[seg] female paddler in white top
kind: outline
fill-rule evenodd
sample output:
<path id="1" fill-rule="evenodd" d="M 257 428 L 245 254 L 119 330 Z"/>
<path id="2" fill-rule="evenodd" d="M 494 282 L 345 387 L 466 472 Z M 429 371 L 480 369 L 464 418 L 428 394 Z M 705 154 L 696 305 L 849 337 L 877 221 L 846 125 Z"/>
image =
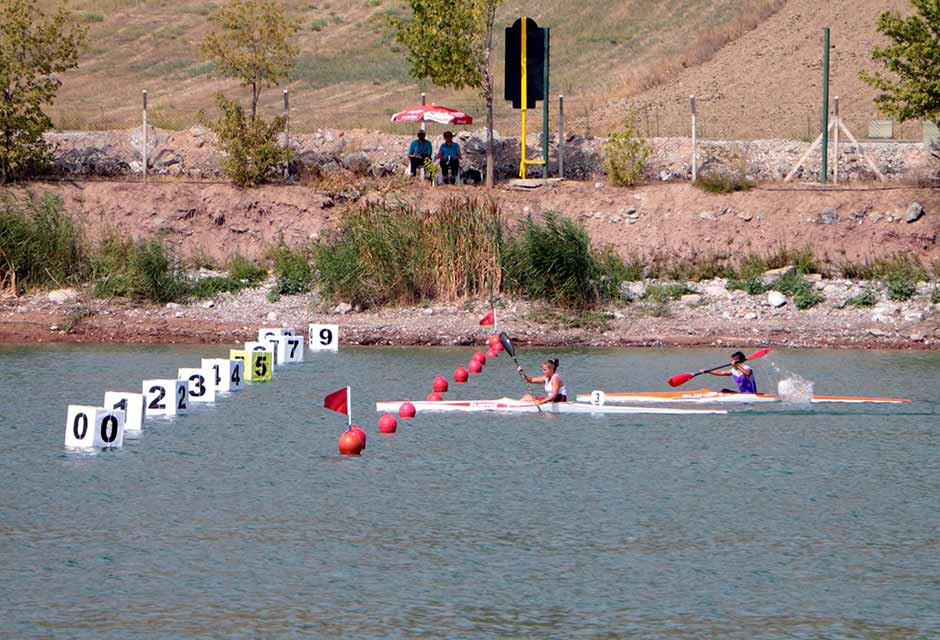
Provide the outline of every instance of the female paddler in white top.
<path id="1" fill-rule="evenodd" d="M 545 396 L 538 396 L 534 397 L 530 394 L 527 394 L 521 398 L 521 401 L 532 402 L 536 404 L 543 404 L 551 402 L 567 402 L 567 392 L 562 379 L 557 372 L 560 360 L 556 359 L 550 359 L 542 363 L 543 376 L 529 376 L 524 374 L 521 366 L 516 368 L 523 376 L 528 383 L 544 383 Z"/>

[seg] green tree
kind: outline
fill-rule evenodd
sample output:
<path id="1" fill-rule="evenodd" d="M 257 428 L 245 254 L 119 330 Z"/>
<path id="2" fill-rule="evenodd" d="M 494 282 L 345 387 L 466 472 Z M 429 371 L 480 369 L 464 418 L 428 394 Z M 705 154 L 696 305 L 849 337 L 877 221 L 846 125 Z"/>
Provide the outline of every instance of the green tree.
<path id="1" fill-rule="evenodd" d="M 882 112 L 903 121 L 924 118 L 940 123 L 940 0 L 910 0 L 918 13 L 905 18 L 895 11 L 887 11 L 881 14 L 878 21 L 878 31 L 891 41 L 887 46 L 873 48 L 872 59 L 882 64 L 887 74 L 860 72 L 861 79 L 882 92 L 875 99 L 876 104 Z"/>
<path id="2" fill-rule="evenodd" d="M 258 101 L 261 90 L 278 84 L 279 80 L 287 78 L 299 50 L 293 42 L 299 27 L 288 19 L 285 4 L 276 0 L 229 0 L 211 17 L 217 28 L 205 36 L 201 44 L 200 53 L 204 59 L 213 63 L 218 74 L 240 80 L 243 85 L 251 88 L 251 120 L 256 118 Z"/>
<path id="3" fill-rule="evenodd" d="M 285 122 L 283 117 L 277 117 L 269 122 L 262 117 L 247 118 L 241 105 L 227 98 L 219 93 L 216 101 L 222 116 L 207 125 L 218 135 L 219 145 L 226 154 L 221 162 L 223 170 L 236 185 L 242 187 L 254 187 L 266 181 L 279 165 L 290 161 L 292 150 L 281 145 L 277 139 L 279 132 L 283 131 Z"/>
<path id="4" fill-rule="evenodd" d="M 72 14 L 62 7 L 54 15 L 46 15 L 36 7 L 34 0 L 1 0 L 0 5 L 0 182 L 7 182 L 30 174 L 48 161 L 48 150 L 42 135 L 52 127 L 51 119 L 42 111 L 43 106 L 51 104 L 62 82 L 55 75 L 77 66 L 79 51 L 86 42 L 87 31 L 78 25 Z"/>
<path id="5" fill-rule="evenodd" d="M 632 109 L 626 116 L 622 129 L 618 132 L 611 134 L 605 145 L 606 158 L 605 164 L 610 180 L 615 184 L 621 186 L 634 186 L 642 180 L 643 173 L 650 151 L 648 144 L 640 137 L 639 124 L 639 115 Z"/>
<path id="6" fill-rule="evenodd" d="M 503 0 L 409 0 L 412 12 L 410 18 L 392 19 L 397 41 L 408 50 L 409 74 L 418 79 L 428 78 L 436 85 L 460 90 L 466 88 L 478 89 L 486 104 L 487 160 L 486 185 L 493 187 L 495 164 L 493 150 L 493 111 L 494 89 L 492 70 L 493 32 L 496 10 Z"/>

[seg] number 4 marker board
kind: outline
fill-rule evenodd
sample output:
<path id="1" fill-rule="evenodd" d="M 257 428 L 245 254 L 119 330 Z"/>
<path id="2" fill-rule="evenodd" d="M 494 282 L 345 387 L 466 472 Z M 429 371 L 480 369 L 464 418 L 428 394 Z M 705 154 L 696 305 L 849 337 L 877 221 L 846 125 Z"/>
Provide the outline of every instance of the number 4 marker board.
<path id="1" fill-rule="evenodd" d="M 310 351 L 338 351 L 339 343 L 339 326 L 334 324 L 332 325 L 310 324 L 308 328 L 308 343 Z"/>
<path id="2" fill-rule="evenodd" d="M 69 448 L 83 449 L 100 448 L 120 448 L 123 444 L 125 417 L 124 411 L 92 406 L 69 405 L 68 409 L 65 439 L 65 446 Z"/>
<path id="3" fill-rule="evenodd" d="M 244 388 L 244 360 L 218 359 L 202 359 L 201 364 L 201 368 L 210 370 L 210 381 L 214 385 L 216 392 L 224 393 L 243 390 Z"/>

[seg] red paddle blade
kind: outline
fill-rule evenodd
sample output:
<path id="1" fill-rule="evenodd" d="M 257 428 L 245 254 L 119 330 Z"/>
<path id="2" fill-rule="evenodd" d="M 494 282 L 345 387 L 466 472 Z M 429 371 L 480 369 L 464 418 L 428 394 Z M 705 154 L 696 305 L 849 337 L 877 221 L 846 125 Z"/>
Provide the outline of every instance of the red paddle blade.
<path id="1" fill-rule="evenodd" d="M 672 377 L 668 380 L 668 384 L 673 387 L 678 387 L 695 377 L 695 374 L 689 372 L 685 372 L 676 375 Z"/>
<path id="2" fill-rule="evenodd" d="M 747 357 L 747 360 L 753 360 L 761 358 L 765 356 L 772 351 L 772 348 L 763 348 L 753 353 Z"/>

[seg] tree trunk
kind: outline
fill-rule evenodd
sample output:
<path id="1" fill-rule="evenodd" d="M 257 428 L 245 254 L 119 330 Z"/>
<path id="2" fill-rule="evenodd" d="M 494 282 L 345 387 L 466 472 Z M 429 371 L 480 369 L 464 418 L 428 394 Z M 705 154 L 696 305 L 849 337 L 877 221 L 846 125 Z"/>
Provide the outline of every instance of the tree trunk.
<path id="1" fill-rule="evenodd" d="M 258 101 L 258 94 L 257 83 L 253 82 L 251 86 L 252 86 L 252 92 L 251 115 L 251 122 L 254 123 L 256 118 L 257 105 Z"/>
<path id="2" fill-rule="evenodd" d="M 486 179 L 485 184 L 487 188 L 493 188 L 495 181 L 495 162 L 493 128 L 494 130 L 493 83 L 491 64 L 493 28 L 495 17 L 496 2 L 490 2 L 487 8 L 486 27 L 484 50 L 483 91 L 486 104 L 486 122 L 487 136 L 486 159 Z"/>

